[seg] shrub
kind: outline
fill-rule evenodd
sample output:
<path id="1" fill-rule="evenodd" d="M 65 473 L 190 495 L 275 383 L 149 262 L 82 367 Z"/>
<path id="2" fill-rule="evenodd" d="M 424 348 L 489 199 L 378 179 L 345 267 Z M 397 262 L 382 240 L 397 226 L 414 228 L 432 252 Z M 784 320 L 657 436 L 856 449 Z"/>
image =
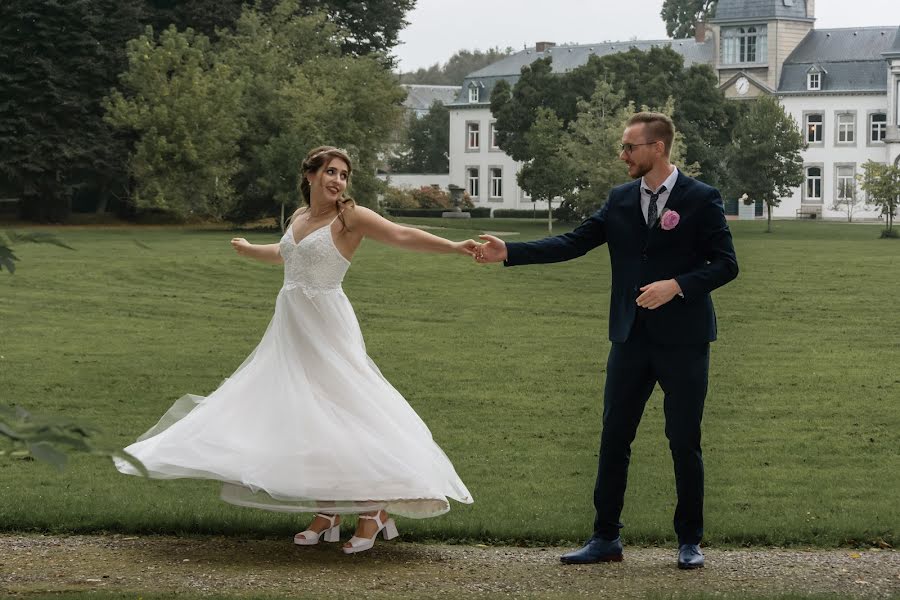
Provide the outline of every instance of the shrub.
<path id="1" fill-rule="evenodd" d="M 383 196 L 381 203 L 384 208 L 401 208 L 405 209 L 418 208 L 419 206 L 418 202 L 410 191 L 392 187 L 388 187 Z"/>
<path id="2" fill-rule="evenodd" d="M 413 190 L 411 193 L 418 203 L 419 208 L 441 208 L 446 209 L 452 207 L 450 199 L 449 193 L 434 187 L 428 186 L 423 186 L 417 190 Z"/>

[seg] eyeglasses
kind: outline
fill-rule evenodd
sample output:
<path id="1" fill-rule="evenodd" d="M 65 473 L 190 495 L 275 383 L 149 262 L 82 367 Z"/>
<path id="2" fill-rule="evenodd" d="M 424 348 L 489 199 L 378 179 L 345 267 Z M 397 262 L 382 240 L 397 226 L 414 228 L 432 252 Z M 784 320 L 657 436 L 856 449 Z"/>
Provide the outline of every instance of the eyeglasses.
<path id="1" fill-rule="evenodd" d="M 633 144 L 631 143 L 623 143 L 620 145 L 621 151 L 627 154 L 631 154 L 636 146 L 640 146 L 656 144 L 659 140 L 649 142 Z"/>

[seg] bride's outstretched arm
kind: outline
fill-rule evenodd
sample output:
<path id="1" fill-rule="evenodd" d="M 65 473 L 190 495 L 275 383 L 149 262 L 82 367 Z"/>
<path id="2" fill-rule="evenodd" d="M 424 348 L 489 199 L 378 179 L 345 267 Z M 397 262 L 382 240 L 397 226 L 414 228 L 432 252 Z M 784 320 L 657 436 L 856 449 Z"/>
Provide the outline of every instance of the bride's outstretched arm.
<path id="1" fill-rule="evenodd" d="M 354 215 L 354 224 L 362 235 L 383 243 L 410 250 L 425 252 L 444 253 L 458 253 L 473 256 L 480 244 L 470 239 L 458 242 L 451 241 L 418 229 L 393 223 L 365 207 L 358 206 L 353 209 Z"/>
<path id="2" fill-rule="evenodd" d="M 245 238 L 232 238 L 231 245 L 239 255 L 255 259 L 256 260 L 272 264 L 282 264 L 283 260 L 279 248 L 279 244 L 272 244 L 258 245 L 249 243 Z"/>

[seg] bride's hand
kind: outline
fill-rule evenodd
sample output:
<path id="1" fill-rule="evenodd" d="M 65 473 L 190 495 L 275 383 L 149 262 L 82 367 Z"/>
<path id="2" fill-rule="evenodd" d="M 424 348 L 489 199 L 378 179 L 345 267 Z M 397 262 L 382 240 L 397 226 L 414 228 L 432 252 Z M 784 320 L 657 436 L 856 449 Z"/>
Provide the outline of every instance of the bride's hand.
<path id="1" fill-rule="evenodd" d="M 470 239 L 455 243 L 455 250 L 460 253 L 472 257 L 474 257 L 481 246 L 481 244 Z"/>
<path id="2" fill-rule="evenodd" d="M 244 256 L 248 255 L 248 252 L 251 245 L 245 238 L 232 238 L 231 243 L 232 246 L 238 254 Z"/>

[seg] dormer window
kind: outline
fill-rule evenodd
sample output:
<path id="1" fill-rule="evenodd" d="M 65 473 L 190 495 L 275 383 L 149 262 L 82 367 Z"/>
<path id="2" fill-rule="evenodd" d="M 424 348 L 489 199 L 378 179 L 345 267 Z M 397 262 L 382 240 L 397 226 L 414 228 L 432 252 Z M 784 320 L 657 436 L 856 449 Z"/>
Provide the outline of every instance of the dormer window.
<path id="1" fill-rule="evenodd" d="M 817 65 L 812 65 L 807 71 L 807 91 L 818 91 L 822 89 L 822 78 L 827 74 L 826 71 Z"/>
<path id="2" fill-rule="evenodd" d="M 476 103 L 480 102 L 480 90 L 478 86 L 474 84 L 470 84 L 468 92 L 469 92 L 469 103 Z"/>
<path id="3" fill-rule="evenodd" d="M 767 25 L 761 24 L 735 27 L 721 28 L 721 64 L 728 65 L 754 63 L 767 63 Z"/>
<path id="4" fill-rule="evenodd" d="M 821 84 L 820 73 L 816 72 L 808 73 L 807 85 L 807 89 L 811 91 L 816 91 L 821 89 Z"/>

